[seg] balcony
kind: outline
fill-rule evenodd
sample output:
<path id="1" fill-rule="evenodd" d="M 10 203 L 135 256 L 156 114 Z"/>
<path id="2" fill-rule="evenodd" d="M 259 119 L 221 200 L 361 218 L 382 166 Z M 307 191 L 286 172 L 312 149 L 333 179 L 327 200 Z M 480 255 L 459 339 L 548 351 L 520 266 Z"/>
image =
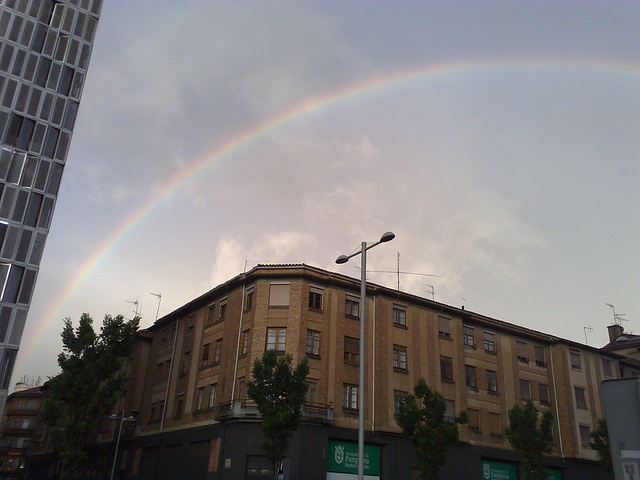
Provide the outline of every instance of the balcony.
<path id="1" fill-rule="evenodd" d="M 260 416 L 257 406 L 251 399 L 237 399 L 230 402 L 223 403 L 217 406 L 215 415 L 215 419 L 219 421 L 224 421 L 229 419 L 242 418 L 259 418 Z"/>
<path id="2" fill-rule="evenodd" d="M 260 414 L 254 401 L 250 399 L 238 399 L 231 402 L 224 403 L 217 406 L 215 416 L 215 420 L 220 421 L 225 421 L 231 419 L 246 418 L 260 418 Z M 303 421 L 325 423 L 331 423 L 333 420 L 333 407 L 330 405 L 308 402 L 303 405 L 302 410 L 302 417 Z"/>

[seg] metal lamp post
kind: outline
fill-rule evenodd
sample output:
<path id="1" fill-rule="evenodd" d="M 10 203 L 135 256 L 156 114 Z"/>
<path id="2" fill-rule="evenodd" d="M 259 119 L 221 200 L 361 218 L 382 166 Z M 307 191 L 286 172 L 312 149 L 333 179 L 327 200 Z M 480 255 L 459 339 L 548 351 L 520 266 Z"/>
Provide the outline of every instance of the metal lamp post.
<path id="1" fill-rule="evenodd" d="M 382 243 L 390 241 L 395 238 L 395 234 L 391 232 L 386 232 L 381 236 L 380 240 L 369 245 L 366 242 L 362 242 L 360 250 L 350 255 L 341 255 L 336 260 L 336 264 L 344 264 L 351 258 L 357 255 L 361 254 L 361 281 L 360 304 L 360 334 L 359 357 L 359 396 L 358 401 L 359 417 L 358 424 L 359 428 L 358 435 L 358 480 L 364 480 L 364 419 L 365 371 L 364 365 L 365 357 L 365 314 L 366 292 L 366 251 Z"/>
<path id="2" fill-rule="evenodd" d="M 110 479 L 113 480 L 114 478 L 115 471 L 119 446 L 122 430 L 122 426 L 124 422 L 134 422 L 137 420 L 133 416 L 127 417 L 129 418 L 124 418 L 124 409 L 120 416 L 114 414 L 109 416 L 108 420 L 120 421 L 120 427 L 119 425 L 117 440 L 115 450 L 114 457 Z"/>

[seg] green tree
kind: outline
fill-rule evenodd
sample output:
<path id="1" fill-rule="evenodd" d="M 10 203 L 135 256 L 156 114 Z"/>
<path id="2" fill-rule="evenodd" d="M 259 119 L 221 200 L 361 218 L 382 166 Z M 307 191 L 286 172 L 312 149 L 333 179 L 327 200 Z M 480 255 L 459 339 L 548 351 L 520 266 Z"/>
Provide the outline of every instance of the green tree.
<path id="1" fill-rule="evenodd" d="M 597 422 L 597 427 L 590 434 L 590 447 L 594 450 L 598 452 L 600 463 L 605 470 L 613 474 L 612 458 L 606 419 L 600 418 Z"/>
<path id="2" fill-rule="evenodd" d="M 524 480 L 547 480 L 548 474 L 542 463 L 544 454 L 552 451 L 554 442 L 552 430 L 553 414 L 549 411 L 540 414 L 532 401 L 528 400 L 522 408 L 517 403 L 508 413 L 509 425 L 504 432 L 514 450 L 523 456 Z"/>
<path id="3" fill-rule="evenodd" d="M 78 326 L 74 329 L 72 321 L 67 317 L 62 333 L 63 351 L 58 356 L 58 362 L 61 372 L 47 382 L 48 395 L 43 408 L 44 421 L 51 429 L 51 439 L 60 457 L 63 479 L 78 466 L 79 461 L 86 455 L 86 447 L 94 442 L 96 433 L 113 410 L 114 406 L 120 395 L 123 379 L 119 372 L 125 358 L 131 354 L 139 324 L 139 317 L 126 321 L 122 315 L 115 316 L 105 315 L 100 333 L 95 332 L 91 316 L 85 313 L 81 317 Z"/>
<path id="4" fill-rule="evenodd" d="M 309 372 L 308 358 L 304 357 L 294 370 L 291 355 L 279 356 L 272 350 L 266 350 L 263 355 L 262 359 L 256 359 L 253 365 L 251 381 L 247 383 L 248 396 L 255 401 L 262 416 L 262 426 L 264 438 L 263 448 L 267 457 L 271 462 L 274 468 L 284 457 L 289 445 L 289 440 L 294 431 L 300 426 L 302 416 L 301 409 L 304 403 L 308 387 L 305 380 Z"/>
<path id="5" fill-rule="evenodd" d="M 459 416 L 451 419 L 446 417 L 446 403 L 444 397 L 439 393 L 429 388 L 424 378 L 421 378 L 414 387 L 414 393 L 402 399 L 399 406 L 399 413 L 396 420 L 405 435 L 412 441 L 419 470 L 423 479 L 433 480 L 438 478 L 438 470 L 445 462 L 448 448 L 458 442 L 458 425 L 468 422 L 466 412 L 462 412 Z"/>

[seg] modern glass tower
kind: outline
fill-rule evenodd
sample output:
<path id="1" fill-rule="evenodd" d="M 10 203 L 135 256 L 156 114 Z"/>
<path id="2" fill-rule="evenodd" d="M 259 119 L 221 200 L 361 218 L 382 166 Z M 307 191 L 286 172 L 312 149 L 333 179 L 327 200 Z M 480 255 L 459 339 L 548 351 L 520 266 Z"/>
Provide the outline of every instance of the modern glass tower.
<path id="1" fill-rule="evenodd" d="M 0 0 L 0 412 L 4 407 L 15 359 L 17 354 L 54 208 L 81 96 L 101 7 L 102 0 Z"/>

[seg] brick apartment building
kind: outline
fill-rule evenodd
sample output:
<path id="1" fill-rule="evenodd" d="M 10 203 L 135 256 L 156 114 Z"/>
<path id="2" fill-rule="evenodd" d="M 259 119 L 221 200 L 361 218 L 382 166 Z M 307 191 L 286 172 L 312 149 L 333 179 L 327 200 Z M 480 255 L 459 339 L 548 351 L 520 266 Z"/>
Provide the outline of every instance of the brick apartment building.
<path id="1" fill-rule="evenodd" d="M 356 279 L 306 265 L 264 265 L 233 278 L 161 318 L 141 335 L 136 350 L 125 366 L 129 382 L 116 411 L 137 418 L 135 430 L 122 437 L 115 470 L 123 478 L 148 479 L 254 479 L 273 478 L 261 448 L 260 418 L 256 408 L 247 398 L 245 384 L 251 378 L 251 365 L 267 348 L 291 355 L 296 363 L 306 356 L 310 360 L 309 388 L 302 426 L 294 435 L 288 455 L 287 472 L 289 479 L 348 478 L 336 463 L 335 448 L 349 455 L 357 441 L 358 397 L 363 393 L 358 386 L 360 282 Z M 495 470 L 505 479 L 516 478 L 520 462 L 503 433 L 507 423 L 507 412 L 515 404 L 530 398 L 539 408 L 553 411 L 555 447 L 547 462 L 551 479 L 582 480 L 608 478 L 596 464 L 597 454 L 588 447 L 590 431 L 604 415 L 600 387 L 603 379 L 638 376 L 640 361 L 616 353 L 594 348 L 371 283 L 367 288 L 365 438 L 371 476 L 387 480 L 412 479 L 413 452 L 409 441 L 403 438 L 394 418 L 401 397 L 410 393 L 420 376 L 445 397 L 451 415 L 467 410 L 470 422 L 460 428 L 460 445 L 453 447 L 441 475 L 451 479 L 481 479 Z M 77 478 L 103 478 L 110 472 L 113 453 L 113 428 Z M 47 455 L 32 458 L 29 478 L 48 479 L 53 469 Z"/>

